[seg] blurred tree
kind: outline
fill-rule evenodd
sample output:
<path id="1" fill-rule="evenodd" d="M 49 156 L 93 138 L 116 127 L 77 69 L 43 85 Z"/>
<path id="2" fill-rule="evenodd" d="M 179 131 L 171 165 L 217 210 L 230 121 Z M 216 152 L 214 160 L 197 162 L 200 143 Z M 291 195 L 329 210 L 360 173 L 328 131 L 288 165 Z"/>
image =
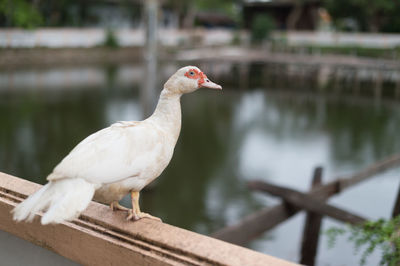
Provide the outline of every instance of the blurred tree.
<path id="1" fill-rule="evenodd" d="M 253 43 L 260 43 L 268 38 L 272 30 L 275 29 L 275 25 L 274 21 L 269 15 L 265 14 L 258 14 L 253 21 L 251 28 L 251 39 Z"/>
<path id="2" fill-rule="evenodd" d="M 112 29 L 107 29 L 105 32 L 105 38 L 103 44 L 104 47 L 111 48 L 118 48 L 119 46 L 118 38 L 117 37 Z"/>
<path id="3" fill-rule="evenodd" d="M 238 3 L 242 1 L 232 0 L 222 0 L 218 1 L 212 0 L 197 0 L 193 2 L 196 8 L 197 9 L 201 11 L 213 11 L 220 12 L 233 17 L 236 15 L 236 4 L 240 4 Z"/>
<path id="4" fill-rule="evenodd" d="M 99 20 L 100 15 L 92 11 L 99 7 L 103 7 L 105 9 L 109 7 L 118 7 L 125 10 L 129 10 L 130 18 L 140 17 L 140 6 L 138 3 L 128 0 L 121 0 L 118 2 L 96 1 L 66 0 L 0 0 L 0 24 L 9 27 L 18 27 L 31 28 L 39 26 L 61 27 L 64 26 L 73 26 L 77 27 L 96 24 Z"/>
<path id="5" fill-rule="evenodd" d="M 0 0 L 0 21 L 3 20 L 5 25 L 9 27 L 16 27 L 31 28 L 39 26 L 43 23 L 43 18 L 40 13 L 37 7 L 39 1 L 35 1 L 31 2 L 27 0 Z"/>
<path id="6" fill-rule="evenodd" d="M 400 11 L 400 2 L 391 0 L 376 0 L 372 1 L 366 0 L 324 0 L 324 5 L 332 16 L 337 26 L 341 20 L 351 18 L 355 19 L 358 23 L 361 30 L 366 31 L 378 32 L 379 31 L 400 31 L 400 16 L 398 15 Z"/>
<path id="7" fill-rule="evenodd" d="M 169 0 L 165 3 L 167 7 L 172 9 L 175 14 L 179 17 L 180 26 L 186 28 L 190 28 L 194 26 L 197 12 L 213 12 L 223 14 L 228 16 L 237 22 L 239 19 L 239 11 L 238 7 L 242 4 L 242 0 L 222 0 L 218 1 L 212 0 L 201 0 L 189 1 L 173 0 Z"/>

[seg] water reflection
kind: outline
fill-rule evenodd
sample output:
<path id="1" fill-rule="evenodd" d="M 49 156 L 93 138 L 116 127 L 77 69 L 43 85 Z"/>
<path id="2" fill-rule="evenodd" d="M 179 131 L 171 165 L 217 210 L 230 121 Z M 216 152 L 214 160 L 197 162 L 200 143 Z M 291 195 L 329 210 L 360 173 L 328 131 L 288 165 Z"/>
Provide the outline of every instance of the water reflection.
<path id="1" fill-rule="evenodd" d="M 208 234 L 228 224 L 232 224 L 261 207 L 275 204 L 276 199 L 249 192 L 244 183 L 251 178 L 260 178 L 304 190 L 308 189 L 312 170 L 315 165 L 325 166 L 326 179 L 360 169 L 370 163 L 400 150 L 400 140 L 397 136 L 400 129 L 400 106 L 395 102 L 383 99 L 378 105 L 373 98 L 355 97 L 353 93 L 347 94 L 312 92 L 305 82 L 294 90 L 295 85 L 280 79 L 271 74 L 277 66 L 249 65 L 247 71 L 244 66 L 221 64 L 204 64 L 200 67 L 219 84 L 225 84 L 223 94 L 205 90 L 183 96 L 182 101 L 183 117 L 182 132 L 172 161 L 153 189 L 145 192 L 143 196 L 143 209 L 163 218 L 166 222 L 195 231 Z M 0 72 L 0 170 L 43 184 L 46 176 L 59 161 L 84 137 L 118 120 L 138 120 L 146 113 L 141 102 L 140 94 L 144 69 L 141 65 L 127 65 L 75 69 L 70 69 Z M 395 198 L 398 171 L 381 179 L 374 179 L 354 194 L 343 194 L 335 199 L 350 208 L 355 201 L 355 209 L 373 218 L 390 216 L 391 200 Z M 298 216 L 251 244 L 253 248 L 288 259 L 296 259 L 299 244 L 296 240 L 300 234 L 302 216 Z M 161 83 L 179 67 L 179 63 L 168 63 L 160 66 L 156 94 L 161 90 Z M 248 89 L 239 90 L 235 85 L 239 75 L 246 71 L 249 79 L 240 83 Z M 385 195 L 374 197 L 374 205 L 369 204 L 374 188 Z M 324 247 L 319 258 L 326 261 L 330 254 Z M 352 248 L 344 243 L 336 252 L 343 253 Z M 53 71 L 57 71 L 58 79 L 62 83 L 53 83 Z M 352 254 L 345 256 L 346 261 L 351 261 Z"/>

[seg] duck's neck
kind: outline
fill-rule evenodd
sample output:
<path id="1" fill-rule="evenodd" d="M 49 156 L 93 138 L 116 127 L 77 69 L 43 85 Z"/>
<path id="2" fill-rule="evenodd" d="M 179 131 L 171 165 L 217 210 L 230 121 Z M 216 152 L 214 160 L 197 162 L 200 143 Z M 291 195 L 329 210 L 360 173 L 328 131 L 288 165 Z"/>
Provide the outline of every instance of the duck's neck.
<path id="1" fill-rule="evenodd" d="M 173 137 L 178 138 L 180 133 L 181 125 L 181 111 L 180 98 L 182 94 L 178 93 L 172 93 L 168 90 L 164 88 L 160 96 L 158 103 L 154 112 L 149 119 L 154 122 L 158 125 L 164 130 L 171 133 Z"/>

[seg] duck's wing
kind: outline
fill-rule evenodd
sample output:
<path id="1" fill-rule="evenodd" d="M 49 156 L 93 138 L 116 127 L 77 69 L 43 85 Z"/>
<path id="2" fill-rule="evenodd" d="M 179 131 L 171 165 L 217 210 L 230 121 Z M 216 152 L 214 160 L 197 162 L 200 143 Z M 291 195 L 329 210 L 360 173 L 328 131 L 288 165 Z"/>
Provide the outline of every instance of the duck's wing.
<path id="1" fill-rule="evenodd" d="M 121 122 L 101 130 L 89 136 L 81 142 L 59 163 L 48 177 L 48 181 L 66 178 L 81 178 L 92 183 L 103 184 L 117 182 L 132 176 L 140 175 L 140 173 L 146 166 L 149 159 L 154 157 L 162 147 L 162 141 L 159 141 L 160 136 L 160 132 L 150 124 L 141 122 L 132 123 L 130 122 Z"/>

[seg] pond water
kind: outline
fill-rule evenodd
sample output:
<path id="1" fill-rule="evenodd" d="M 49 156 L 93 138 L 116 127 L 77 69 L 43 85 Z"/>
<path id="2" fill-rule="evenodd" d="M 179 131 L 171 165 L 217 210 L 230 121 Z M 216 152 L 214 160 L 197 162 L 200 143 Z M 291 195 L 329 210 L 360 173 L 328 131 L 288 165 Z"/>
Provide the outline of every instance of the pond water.
<path id="1" fill-rule="evenodd" d="M 247 66 L 247 79 L 243 81 L 238 73 L 239 66 L 227 64 L 216 65 L 202 63 L 201 67 L 211 79 L 224 87 L 223 92 L 201 90 L 182 98 L 183 121 L 181 134 L 170 165 L 151 187 L 142 193 L 141 204 L 143 210 L 161 218 L 167 223 L 205 234 L 210 234 L 227 225 L 236 223 L 245 216 L 266 206 L 272 206 L 280 201 L 275 198 L 251 191 L 245 187 L 248 180 L 261 179 L 304 191 L 309 189 L 313 168 L 320 165 L 324 167 L 324 182 L 359 170 L 373 162 L 400 151 L 400 103 L 389 98 L 375 98 L 367 93 L 356 96 L 345 91 L 316 90 L 312 77 L 298 79 L 289 76 L 282 82 L 271 83 L 267 78 L 259 78 L 265 70 L 277 66 L 259 65 Z M 134 65 L 13 70 L 0 71 L 0 171 L 15 175 L 42 184 L 55 165 L 84 137 L 118 120 L 140 120 L 157 99 L 146 100 L 143 82 L 144 68 L 140 63 Z M 399 185 L 399 170 L 391 170 L 344 192 L 328 202 L 369 218 L 389 218 Z M 292 261 L 298 261 L 305 214 L 299 214 L 249 243 L 247 247 Z M 354 254 L 352 245 L 341 238 L 333 249 L 327 249 L 327 238 L 323 235 L 320 242 L 317 265 L 357 265 L 360 257 Z M 157 78 L 158 86 L 182 64 L 161 64 Z M 379 260 L 379 251 L 371 256 L 368 265 L 376 265 Z M 323 229 L 340 224 L 324 218 Z M 129 201 L 126 197 L 122 202 L 129 207 Z"/>

